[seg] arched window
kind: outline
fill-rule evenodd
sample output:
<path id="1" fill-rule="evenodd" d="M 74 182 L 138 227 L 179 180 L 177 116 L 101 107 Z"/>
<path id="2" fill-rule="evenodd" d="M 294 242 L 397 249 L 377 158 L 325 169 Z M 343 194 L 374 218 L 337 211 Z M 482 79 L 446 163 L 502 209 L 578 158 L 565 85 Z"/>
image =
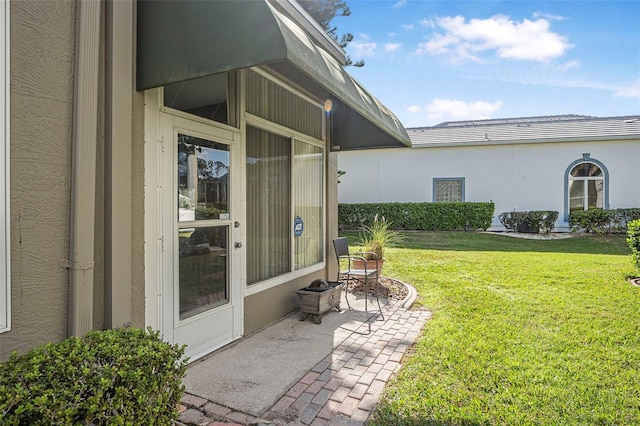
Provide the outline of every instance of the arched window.
<path id="1" fill-rule="evenodd" d="M 565 173 L 565 220 L 567 220 L 570 212 L 577 210 L 604 209 L 609 208 L 608 195 L 608 172 L 603 163 L 590 157 L 590 153 L 584 153 L 582 159 L 574 161 L 567 169 Z"/>

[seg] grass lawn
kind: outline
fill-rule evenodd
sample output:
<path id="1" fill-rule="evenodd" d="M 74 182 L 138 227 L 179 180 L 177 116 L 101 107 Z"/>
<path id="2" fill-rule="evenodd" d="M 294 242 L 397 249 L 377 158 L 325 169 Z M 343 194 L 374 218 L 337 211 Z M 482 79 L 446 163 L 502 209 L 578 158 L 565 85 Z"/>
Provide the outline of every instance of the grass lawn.
<path id="1" fill-rule="evenodd" d="M 433 312 L 433 318 L 427 324 L 411 355 L 406 359 L 400 373 L 388 386 L 372 425 L 640 425 L 640 289 L 629 284 L 625 277 L 634 273 L 629 248 L 623 236 L 592 235 L 560 240 L 530 240 L 480 233 L 440 233 L 413 232 L 405 234 L 405 247 L 388 251 L 384 274 L 411 283 L 419 292 L 418 304 Z"/>

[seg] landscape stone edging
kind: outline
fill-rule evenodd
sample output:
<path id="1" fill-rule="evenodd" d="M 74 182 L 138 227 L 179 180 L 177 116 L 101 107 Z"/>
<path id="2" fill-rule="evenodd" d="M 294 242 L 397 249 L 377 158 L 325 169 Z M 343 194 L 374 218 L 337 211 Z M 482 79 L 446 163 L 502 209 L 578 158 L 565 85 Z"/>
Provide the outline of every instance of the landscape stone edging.
<path id="1" fill-rule="evenodd" d="M 400 301 L 400 307 L 406 310 L 411 309 L 417 298 L 417 292 L 414 287 L 400 280 L 394 279 L 397 282 L 403 285 L 407 290 L 407 294 L 404 299 Z"/>

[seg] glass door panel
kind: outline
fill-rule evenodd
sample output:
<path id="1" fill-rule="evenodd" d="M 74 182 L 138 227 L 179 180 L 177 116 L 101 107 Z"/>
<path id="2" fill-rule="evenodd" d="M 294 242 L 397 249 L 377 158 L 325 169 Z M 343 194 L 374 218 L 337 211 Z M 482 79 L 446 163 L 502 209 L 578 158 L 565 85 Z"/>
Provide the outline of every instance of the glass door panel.
<path id="1" fill-rule="evenodd" d="M 228 226 L 206 226 L 205 227 L 183 228 L 178 228 L 179 244 L 179 319 L 183 320 L 229 302 L 228 259 L 227 253 L 228 241 Z"/>
<path id="2" fill-rule="evenodd" d="M 217 143 L 200 138 L 178 133 L 178 222 L 214 219 L 229 219 L 229 187 L 230 155 L 228 145 Z"/>
<path id="3" fill-rule="evenodd" d="M 179 320 L 183 320 L 208 311 L 229 302 L 229 264 L 228 260 L 229 234 L 228 225 L 219 222 L 229 218 L 230 153 L 228 145 L 215 142 L 188 134 L 178 133 L 177 138 L 178 149 L 177 156 L 178 222 L 177 226 L 178 242 L 178 290 Z"/>
<path id="4" fill-rule="evenodd" d="M 162 207 L 158 219 L 162 224 L 162 246 L 163 260 L 161 304 L 162 332 L 170 342 L 186 346 L 185 356 L 194 360 L 242 336 L 243 329 L 242 318 L 243 300 L 241 296 L 243 255 L 243 210 L 241 193 L 242 177 L 232 175 L 240 169 L 242 151 L 239 147 L 240 134 L 234 130 L 169 114 L 161 114 L 161 135 L 164 142 L 161 165 L 157 174 L 162 177 Z"/>

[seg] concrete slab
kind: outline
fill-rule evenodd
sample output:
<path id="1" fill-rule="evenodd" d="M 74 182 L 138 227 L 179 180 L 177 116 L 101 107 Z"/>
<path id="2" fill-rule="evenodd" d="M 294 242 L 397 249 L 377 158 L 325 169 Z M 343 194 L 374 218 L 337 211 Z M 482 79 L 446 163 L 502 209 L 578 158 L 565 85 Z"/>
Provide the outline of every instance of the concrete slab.
<path id="1" fill-rule="evenodd" d="M 303 377 L 320 361 L 328 355 L 372 316 L 376 314 L 377 305 L 369 299 L 368 306 L 369 313 L 364 313 L 364 301 L 362 297 L 356 298 L 350 294 L 349 301 L 353 309 L 347 309 L 343 292 L 341 306 L 344 311 L 338 312 L 333 309 L 323 315 L 321 324 L 316 324 L 310 319 L 299 321 L 300 313 L 295 313 L 251 336 L 220 350 L 190 365 L 184 382 L 187 392 L 207 399 L 221 405 L 259 417 L 278 401 L 287 391 Z"/>

